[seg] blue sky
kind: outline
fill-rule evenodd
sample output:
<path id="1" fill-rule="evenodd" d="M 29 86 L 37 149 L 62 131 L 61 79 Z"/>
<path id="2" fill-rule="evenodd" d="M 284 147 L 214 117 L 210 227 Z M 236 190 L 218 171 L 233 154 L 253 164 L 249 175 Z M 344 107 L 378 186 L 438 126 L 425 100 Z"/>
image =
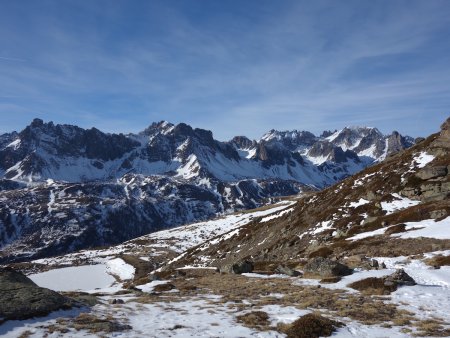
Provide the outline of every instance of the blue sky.
<path id="1" fill-rule="evenodd" d="M 179 0 L 148 1 L 128 0 L 88 1 L 0 0 L 0 132 L 23 129 L 35 116 L 58 123 L 70 123 L 111 132 L 134 132 L 142 130 L 153 121 L 185 122 L 194 126 L 212 130 L 216 138 L 225 140 L 237 134 L 257 138 L 270 129 L 319 131 L 351 125 L 375 126 L 385 133 L 395 130 L 414 136 L 424 136 L 436 131 L 450 112 L 450 1 L 400 0 L 350 1 Z"/>

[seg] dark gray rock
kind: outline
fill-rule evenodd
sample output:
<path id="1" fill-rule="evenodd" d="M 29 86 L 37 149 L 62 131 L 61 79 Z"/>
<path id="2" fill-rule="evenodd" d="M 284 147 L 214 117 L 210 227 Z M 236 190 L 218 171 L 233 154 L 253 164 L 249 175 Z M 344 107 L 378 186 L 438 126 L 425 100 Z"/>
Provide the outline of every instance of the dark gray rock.
<path id="1" fill-rule="evenodd" d="M 252 272 L 254 268 L 253 262 L 246 260 L 243 261 L 224 265 L 220 268 L 220 272 L 237 274 L 248 273 Z"/>
<path id="2" fill-rule="evenodd" d="M 410 286 L 416 285 L 416 283 L 413 278 L 406 273 L 403 269 L 397 269 L 396 272 L 391 275 L 387 276 L 384 280 L 384 284 L 388 286 L 394 285 L 399 286 L 405 285 Z"/>
<path id="3" fill-rule="evenodd" d="M 370 266 L 375 269 L 378 269 L 379 267 L 379 262 L 375 259 L 371 259 L 370 262 Z"/>
<path id="4" fill-rule="evenodd" d="M 301 274 L 300 272 L 292 269 L 286 266 L 280 265 L 275 269 L 275 271 L 276 273 L 283 274 L 293 277 L 300 276 Z"/>
<path id="5" fill-rule="evenodd" d="M 0 269 L 0 322 L 3 320 L 21 320 L 34 317 L 44 316 L 53 311 L 63 309 L 68 309 L 75 305 L 74 301 L 54 291 L 37 286 L 34 282 L 24 275 L 9 268 Z"/>
<path id="6" fill-rule="evenodd" d="M 336 261 L 331 260 L 327 258 L 319 257 L 315 257 L 306 264 L 304 268 L 304 272 L 310 274 L 314 275 L 318 275 L 322 277 L 329 277 L 350 275 L 354 271 L 347 266 L 343 264 Z"/>

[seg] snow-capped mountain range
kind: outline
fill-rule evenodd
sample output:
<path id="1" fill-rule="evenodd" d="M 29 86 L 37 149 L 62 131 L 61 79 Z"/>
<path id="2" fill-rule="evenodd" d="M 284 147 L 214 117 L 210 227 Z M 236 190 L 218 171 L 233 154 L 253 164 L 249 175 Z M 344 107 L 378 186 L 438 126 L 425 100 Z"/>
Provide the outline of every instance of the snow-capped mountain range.
<path id="1" fill-rule="evenodd" d="M 36 119 L 22 131 L 0 135 L 0 245 L 5 260 L 16 259 L 20 256 L 44 256 L 94 246 L 116 243 L 163 228 L 209 218 L 215 215 L 258 206 L 271 197 L 290 195 L 306 190 L 323 188 L 359 171 L 412 144 L 413 140 L 395 132 L 386 136 L 374 128 L 350 127 L 334 132 L 324 132 L 320 137 L 305 131 L 271 131 L 258 140 L 251 140 L 241 135 L 228 142 L 216 141 L 210 131 L 194 128 L 182 123 L 176 125 L 166 122 L 154 123 L 139 134 L 108 134 L 95 129 L 84 129 L 69 125 L 56 125 Z M 5 252 L 15 252 L 14 258 Z"/>

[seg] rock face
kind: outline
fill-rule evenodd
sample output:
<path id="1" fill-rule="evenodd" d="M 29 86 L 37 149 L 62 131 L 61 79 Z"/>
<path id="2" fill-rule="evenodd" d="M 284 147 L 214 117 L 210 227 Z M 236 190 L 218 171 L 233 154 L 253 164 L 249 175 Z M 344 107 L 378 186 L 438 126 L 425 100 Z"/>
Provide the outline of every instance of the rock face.
<path id="1" fill-rule="evenodd" d="M 313 275 L 317 275 L 323 277 L 330 277 L 343 276 L 352 274 L 352 269 L 345 265 L 327 258 L 319 257 L 315 257 L 308 262 L 304 267 L 304 272 Z"/>
<path id="2" fill-rule="evenodd" d="M 28 278 L 22 274 L 10 269 L 0 269 L 0 323 L 4 320 L 19 320 L 46 315 L 53 311 L 70 308 L 74 305 L 73 301 L 51 290 L 39 287 Z"/>

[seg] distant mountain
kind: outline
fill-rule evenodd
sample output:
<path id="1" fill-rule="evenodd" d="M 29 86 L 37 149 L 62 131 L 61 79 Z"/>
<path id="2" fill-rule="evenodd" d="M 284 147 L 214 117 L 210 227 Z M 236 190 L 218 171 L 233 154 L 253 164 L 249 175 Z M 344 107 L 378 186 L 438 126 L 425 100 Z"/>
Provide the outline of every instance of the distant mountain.
<path id="1" fill-rule="evenodd" d="M 108 134 L 95 129 L 84 129 L 69 125 L 56 125 L 36 119 L 21 132 L 0 135 L 0 242 L 6 260 L 32 256 L 44 256 L 100 245 L 116 243 L 163 228 L 209 218 L 215 215 L 259 206 L 273 197 L 297 194 L 302 191 L 321 189 L 359 171 L 368 166 L 412 145 L 412 139 L 396 133 L 386 136 L 373 128 L 345 128 L 340 131 L 325 133 L 318 137 L 307 131 L 280 132 L 272 130 L 259 140 L 250 140 L 244 136 L 236 137 L 228 142 L 218 142 L 210 131 L 194 128 L 182 123 L 175 125 L 165 122 L 154 123 L 139 134 Z"/>

